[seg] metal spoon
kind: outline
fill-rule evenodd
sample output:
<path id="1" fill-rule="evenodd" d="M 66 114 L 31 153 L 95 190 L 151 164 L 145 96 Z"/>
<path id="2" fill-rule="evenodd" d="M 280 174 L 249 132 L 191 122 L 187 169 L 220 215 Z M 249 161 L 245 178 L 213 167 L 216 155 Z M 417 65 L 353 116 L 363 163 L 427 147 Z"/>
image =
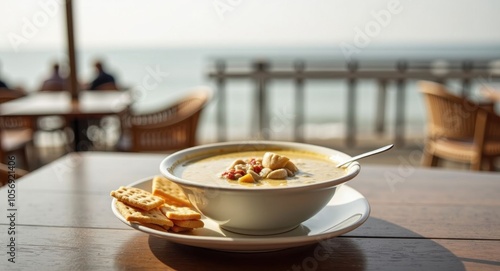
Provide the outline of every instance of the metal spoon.
<path id="1" fill-rule="evenodd" d="M 347 164 L 360 159 L 363 158 L 377 154 L 388 150 L 392 148 L 393 146 L 393 144 L 391 144 L 386 146 L 358 155 L 353 157 L 337 165 L 336 167 L 339 168 Z"/>

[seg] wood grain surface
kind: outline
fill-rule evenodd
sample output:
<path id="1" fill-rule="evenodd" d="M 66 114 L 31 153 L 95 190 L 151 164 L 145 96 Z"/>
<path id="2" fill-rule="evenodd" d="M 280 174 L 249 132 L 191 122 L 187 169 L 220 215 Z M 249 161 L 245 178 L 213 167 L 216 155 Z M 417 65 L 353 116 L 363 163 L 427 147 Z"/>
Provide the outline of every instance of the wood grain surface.
<path id="1" fill-rule="evenodd" d="M 87 152 L 70 154 L 16 181 L 16 263 L 9 262 L 5 243 L 8 242 L 7 187 L 0 188 L 1 229 L 0 236 L 4 248 L 1 269 L 5 266 L 10 270 L 244 270 L 500 270 L 500 178 L 500 174 L 415 168 L 400 166 L 363 166 L 360 175 L 348 184 L 363 194 L 371 205 L 371 216 L 362 226 L 342 236 L 326 240 L 320 240 L 317 244 L 272 252 L 252 253 L 232 253 L 179 245 L 132 229 L 126 226 L 112 214 L 110 190 L 159 173 L 159 164 L 166 154 L 144 154 Z"/>

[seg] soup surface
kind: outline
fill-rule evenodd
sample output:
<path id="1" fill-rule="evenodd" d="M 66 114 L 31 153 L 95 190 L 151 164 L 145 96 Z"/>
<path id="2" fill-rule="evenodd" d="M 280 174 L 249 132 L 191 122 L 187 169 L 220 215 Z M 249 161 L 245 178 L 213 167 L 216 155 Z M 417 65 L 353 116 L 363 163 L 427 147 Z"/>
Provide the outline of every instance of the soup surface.
<path id="1" fill-rule="evenodd" d="M 254 183 L 244 183 L 226 179 L 221 176 L 235 160 L 240 159 L 245 160 L 255 158 L 263 158 L 265 151 L 232 152 L 233 153 L 222 154 L 196 160 L 191 160 L 174 168 L 174 174 L 187 180 L 219 186 L 271 187 L 290 186 L 295 186 L 320 182 L 340 177 L 346 174 L 346 170 L 342 169 L 336 168 L 335 161 L 330 160 L 328 157 L 313 153 L 300 151 L 282 150 L 273 150 L 274 153 L 287 157 L 297 166 L 298 170 L 293 177 L 288 177 L 283 180 L 276 180 L 266 178 Z"/>

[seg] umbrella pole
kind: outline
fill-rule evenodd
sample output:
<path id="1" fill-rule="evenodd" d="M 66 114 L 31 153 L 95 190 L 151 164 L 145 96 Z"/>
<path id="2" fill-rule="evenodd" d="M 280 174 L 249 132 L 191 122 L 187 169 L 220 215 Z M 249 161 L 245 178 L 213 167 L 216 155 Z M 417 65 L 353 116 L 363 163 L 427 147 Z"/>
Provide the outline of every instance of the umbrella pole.
<path id="1" fill-rule="evenodd" d="M 72 0 L 66 0 L 66 9 L 67 31 L 67 40 L 68 50 L 69 66 L 70 70 L 69 75 L 69 90 L 71 94 L 73 100 L 78 100 L 78 86 L 77 77 L 75 49 L 74 36 L 73 12 Z"/>
<path id="2" fill-rule="evenodd" d="M 66 5 L 67 35 L 68 54 L 69 64 L 69 80 L 68 85 L 72 100 L 72 106 L 78 106 L 78 97 L 79 99 L 78 90 L 77 72 L 76 65 L 76 58 L 74 36 L 73 11 L 72 0 L 66 0 Z M 73 118 L 70 123 L 72 129 L 74 133 L 74 142 L 73 151 L 80 151 L 81 147 L 79 143 L 82 139 L 82 135 L 81 126 L 77 118 Z"/>

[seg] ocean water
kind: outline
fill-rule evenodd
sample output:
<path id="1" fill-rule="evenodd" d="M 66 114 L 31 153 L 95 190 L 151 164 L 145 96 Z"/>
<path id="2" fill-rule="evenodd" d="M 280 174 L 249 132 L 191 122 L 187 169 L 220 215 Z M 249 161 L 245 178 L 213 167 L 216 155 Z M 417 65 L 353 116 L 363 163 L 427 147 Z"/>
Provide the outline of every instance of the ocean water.
<path id="1" fill-rule="evenodd" d="M 248 67 L 254 59 L 266 58 L 282 64 L 291 63 L 296 59 L 317 60 L 340 66 L 345 65 L 345 59 L 339 50 L 330 48 L 200 48 L 116 49 L 118 50 L 79 49 L 77 57 L 78 77 L 80 82 L 88 82 L 93 76 L 92 63 L 97 59 L 103 60 L 108 71 L 114 75 L 121 86 L 135 91 L 136 101 L 134 108 L 138 111 L 149 111 L 171 102 L 185 91 L 201 85 L 215 88 L 214 82 L 207 77 L 207 72 L 215 59 L 230 59 L 231 62 Z M 347 107 L 347 83 L 342 80 L 310 80 L 305 83 L 305 125 L 304 129 L 306 138 L 332 138 L 344 136 Z M 65 63 L 65 53 L 53 50 L 14 53 L 6 51 L 0 52 L 0 77 L 10 85 L 23 87 L 28 92 L 37 91 L 44 77 L 48 75 L 51 63 L 55 61 Z M 472 47 L 428 47 L 410 48 L 400 47 L 374 48 L 363 51 L 358 57 L 360 64 L 366 61 L 375 61 L 395 62 L 400 59 L 415 60 L 450 60 L 473 59 L 489 60 L 500 59 L 500 49 L 494 46 Z M 248 80 L 228 81 L 226 87 L 227 99 L 227 139 L 251 139 L 256 135 L 254 95 L 255 86 L 253 82 Z M 289 140 L 293 139 L 294 102 L 294 85 L 291 81 L 275 80 L 269 83 L 267 94 L 269 108 L 272 139 Z M 377 87 L 375 80 L 363 80 L 358 82 L 356 99 L 357 129 L 362 135 L 374 131 Z M 422 99 L 417 90 L 415 82 L 409 81 L 406 90 L 405 117 L 407 133 L 423 133 L 426 114 Z M 207 141 L 215 141 L 217 133 L 215 114 L 217 103 L 216 96 L 203 113 L 200 125 L 200 135 Z M 387 100 L 386 117 L 388 132 L 392 130 L 395 117 L 395 84 L 389 84 Z M 479 78 L 473 82 L 473 91 L 480 86 L 485 78 Z M 460 82 L 449 81 L 451 88 L 460 89 Z"/>

